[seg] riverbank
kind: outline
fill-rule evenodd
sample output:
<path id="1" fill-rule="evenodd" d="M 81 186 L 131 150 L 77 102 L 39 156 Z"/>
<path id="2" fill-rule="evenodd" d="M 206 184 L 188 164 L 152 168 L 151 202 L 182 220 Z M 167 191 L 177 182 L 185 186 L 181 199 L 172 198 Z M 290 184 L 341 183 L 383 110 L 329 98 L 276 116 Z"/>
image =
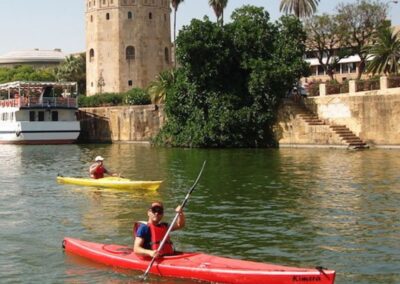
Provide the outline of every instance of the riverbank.
<path id="1" fill-rule="evenodd" d="M 336 135 L 329 129 L 328 125 L 345 125 L 357 136 L 373 148 L 400 149 L 400 100 L 400 87 L 384 92 L 375 91 L 315 97 L 308 98 L 304 101 L 305 105 L 323 121 L 327 127 L 307 124 L 293 109 L 293 103 L 283 103 L 279 110 L 277 123 L 275 129 L 276 137 L 280 147 L 313 147 L 348 148 L 347 144 L 342 141 L 340 136 Z M 124 106 L 112 107 L 80 108 L 78 117 L 81 122 L 81 133 L 79 141 L 84 142 L 122 142 L 126 143 L 133 142 L 148 142 L 159 132 L 166 120 L 163 105 L 147 105 L 143 106 Z"/>

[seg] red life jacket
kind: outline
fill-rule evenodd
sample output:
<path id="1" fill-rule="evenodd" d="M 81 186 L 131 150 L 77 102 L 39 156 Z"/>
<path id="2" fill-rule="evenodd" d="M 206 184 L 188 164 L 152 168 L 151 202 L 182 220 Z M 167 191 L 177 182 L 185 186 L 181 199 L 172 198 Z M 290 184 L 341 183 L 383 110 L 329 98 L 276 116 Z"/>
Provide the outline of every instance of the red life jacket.
<path id="1" fill-rule="evenodd" d="M 168 229 L 168 225 L 166 223 L 162 223 L 158 225 L 148 224 L 151 234 L 151 246 L 152 250 L 156 250 L 159 248 L 160 244 L 164 237 Z M 160 252 L 160 255 L 172 255 L 174 254 L 174 250 L 173 245 L 169 237 L 170 236 L 168 236 L 166 241 L 163 246 Z"/>
<path id="2" fill-rule="evenodd" d="M 94 179 L 96 179 L 103 178 L 104 176 L 105 170 L 103 166 L 99 166 L 101 167 L 97 167 L 93 174 L 92 174 Z"/>

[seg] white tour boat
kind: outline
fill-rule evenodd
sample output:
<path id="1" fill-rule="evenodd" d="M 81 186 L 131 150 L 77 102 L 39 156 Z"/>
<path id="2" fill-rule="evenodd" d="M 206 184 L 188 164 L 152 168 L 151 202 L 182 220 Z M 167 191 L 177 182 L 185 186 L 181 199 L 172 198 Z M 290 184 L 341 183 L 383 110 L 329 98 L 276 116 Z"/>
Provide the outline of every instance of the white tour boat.
<path id="1" fill-rule="evenodd" d="M 19 81 L 4 84 L 0 84 L 0 143 L 7 144 L 66 144 L 75 142 L 79 135 L 80 131 L 80 123 L 77 119 L 77 114 L 78 108 L 76 94 L 77 96 L 77 84 L 72 82 L 25 82 Z"/>

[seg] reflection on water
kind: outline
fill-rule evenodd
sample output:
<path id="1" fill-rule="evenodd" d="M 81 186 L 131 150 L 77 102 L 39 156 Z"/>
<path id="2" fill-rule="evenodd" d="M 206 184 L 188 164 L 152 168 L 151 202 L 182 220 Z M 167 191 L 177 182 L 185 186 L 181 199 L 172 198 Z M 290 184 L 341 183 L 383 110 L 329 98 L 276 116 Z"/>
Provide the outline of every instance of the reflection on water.
<path id="1" fill-rule="evenodd" d="M 188 221 L 185 230 L 173 233 L 174 242 L 179 250 L 198 251 L 224 256 L 305 267 L 321 265 L 337 270 L 337 283 L 396 283 L 399 276 L 400 258 L 399 212 L 400 190 L 400 151 L 371 150 L 365 151 L 353 151 L 318 149 L 245 149 L 233 150 L 175 149 L 153 148 L 146 145 L 124 144 L 100 145 L 35 146 L 0 146 L 0 181 L 2 185 L 0 192 L 0 275 L 3 283 L 27 282 L 32 283 L 54 282 L 81 283 L 137 283 L 139 272 L 115 270 L 64 254 L 60 246 L 64 235 L 97 242 L 132 245 L 131 228 L 134 220 L 145 220 L 148 204 L 155 200 L 162 200 L 166 206 L 165 221 L 173 219 L 175 206 L 180 204 L 197 175 L 204 160 L 208 160 L 207 165 L 199 184 L 190 199 L 186 212 Z M 159 191 L 136 190 L 132 191 L 111 190 L 61 184 L 56 183 L 57 174 L 68 176 L 85 176 L 93 159 L 97 155 L 104 155 L 106 167 L 132 179 L 165 181 Z M 152 277 L 147 282 L 176 283 L 177 280 Z M 178 283 L 198 283 L 185 280 Z"/>

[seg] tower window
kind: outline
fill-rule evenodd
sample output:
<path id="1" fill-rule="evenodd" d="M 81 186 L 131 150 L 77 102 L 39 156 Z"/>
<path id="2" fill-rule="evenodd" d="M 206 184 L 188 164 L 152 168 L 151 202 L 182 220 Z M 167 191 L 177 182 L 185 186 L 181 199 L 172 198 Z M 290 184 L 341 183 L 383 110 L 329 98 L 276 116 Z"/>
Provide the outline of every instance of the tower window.
<path id="1" fill-rule="evenodd" d="M 133 17 L 132 13 L 130 10 L 128 13 L 128 19 L 132 19 Z"/>
<path id="2" fill-rule="evenodd" d="M 135 48 L 132 46 L 128 46 L 126 49 L 126 59 L 129 60 L 134 60 L 135 58 Z"/>
<path id="3" fill-rule="evenodd" d="M 167 16 L 168 15 L 164 14 L 164 21 L 167 21 Z"/>
<path id="4" fill-rule="evenodd" d="M 128 81 L 128 86 L 132 86 L 133 85 L 133 81 L 131 80 Z"/>
<path id="5" fill-rule="evenodd" d="M 89 54 L 89 62 L 93 62 L 94 60 L 95 52 L 94 54 L 94 49 L 90 49 Z"/>
<path id="6" fill-rule="evenodd" d="M 150 11 L 149 15 L 149 19 L 152 19 L 152 13 Z"/>
<path id="7" fill-rule="evenodd" d="M 110 18 L 110 14 L 108 13 L 106 13 L 106 20 L 109 20 Z"/>
<path id="8" fill-rule="evenodd" d="M 90 16 L 90 21 L 93 22 L 93 15 Z"/>
<path id="9" fill-rule="evenodd" d="M 103 0 L 103 5 L 107 4 L 106 3 L 106 0 Z"/>
<path id="10" fill-rule="evenodd" d="M 168 63 L 169 63 L 169 49 L 166 47 L 164 51 L 165 58 L 165 62 Z"/>

